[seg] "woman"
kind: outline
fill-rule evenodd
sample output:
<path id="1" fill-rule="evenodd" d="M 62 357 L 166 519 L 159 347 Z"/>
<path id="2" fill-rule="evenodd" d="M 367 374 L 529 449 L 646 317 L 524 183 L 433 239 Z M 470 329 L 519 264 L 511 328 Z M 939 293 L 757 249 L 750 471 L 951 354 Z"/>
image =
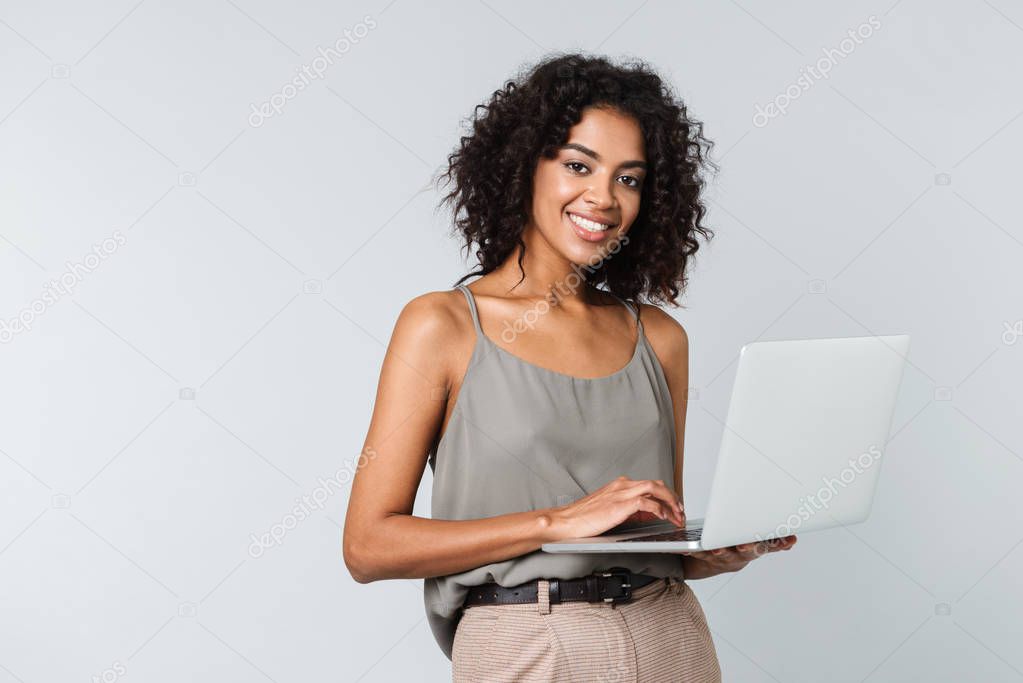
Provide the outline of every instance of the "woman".
<path id="1" fill-rule="evenodd" d="M 456 222 L 467 249 L 476 243 L 479 268 L 459 280 L 455 289 L 421 295 L 403 307 L 385 357 L 366 447 L 374 452 L 354 480 L 344 531 L 344 560 L 356 581 L 423 577 L 426 609 L 436 641 L 452 661 L 454 681 L 719 681 L 721 672 L 703 610 L 685 581 L 738 570 L 762 553 L 790 548 L 796 537 L 693 554 L 546 554 L 538 549 L 546 541 L 599 534 L 623 522 L 661 518 L 683 526 L 682 465 L 688 378 L 688 339 L 682 324 L 653 304 L 634 304 L 638 296 L 674 303 L 686 283 L 686 264 L 698 248 L 697 236 L 714 234 L 702 225 L 701 177 L 710 143 L 661 79 L 644 64 L 617 66 L 604 59 L 571 54 L 549 58 L 493 94 L 448 162 Z M 433 472 L 432 519 L 412 515 L 414 501 L 427 461 Z"/>

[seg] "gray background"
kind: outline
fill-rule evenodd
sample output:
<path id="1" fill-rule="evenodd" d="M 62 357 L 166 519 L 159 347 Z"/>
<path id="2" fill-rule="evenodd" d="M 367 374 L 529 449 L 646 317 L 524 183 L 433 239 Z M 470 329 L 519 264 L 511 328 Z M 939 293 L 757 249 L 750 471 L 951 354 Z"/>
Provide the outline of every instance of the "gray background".
<path id="1" fill-rule="evenodd" d="M 449 665 L 429 634 L 419 580 L 355 584 L 342 564 L 339 537 L 349 489 L 332 490 L 325 505 L 256 559 L 249 545 L 361 451 L 381 362 L 395 318 L 408 299 L 448 287 L 468 270 L 428 181 L 457 141 L 461 120 L 519 67 L 551 51 L 573 48 L 646 58 L 663 72 L 706 125 L 723 168 L 708 195 L 717 238 L 699 254 L 684 309 L 669 309 L 689 330 L 692 346 L 685 486 L 690 517 L 704 507 L 740 345 L 756 339 L 910 333 L 913 339 L 872 517 L 861 526 L 803 535 L 795 550 L 758 560 L 741 572 L 691 583 L 703 602 L 728 682 L 1023 680 L 1023 612 L 1020 489 L 1023 477 L 1019 398 L 1023 345 L 1019 160 L 1023 130 L 1023 6 L 1009 2 L 665 2 L 369 3 L 149 2 L 7 3 L 0 6 L 0 321 L 33 314 L 32 329 L 6 335 L 0 354 L 0 681 L 339 681 L 448 680 Z M 249 125 L 250 106 L 270 99 L 302 66 L 369 16 L 376 27 L 260 127 Z M 873 14 L 881 26 L 765 126 L 753 125 L 753 115 Z M 44 286 L 116 234 L 125 239 L 67 294 L 42 303 Z M 428 516 L 430 474 L 425 475 L 415 514 Z"/>

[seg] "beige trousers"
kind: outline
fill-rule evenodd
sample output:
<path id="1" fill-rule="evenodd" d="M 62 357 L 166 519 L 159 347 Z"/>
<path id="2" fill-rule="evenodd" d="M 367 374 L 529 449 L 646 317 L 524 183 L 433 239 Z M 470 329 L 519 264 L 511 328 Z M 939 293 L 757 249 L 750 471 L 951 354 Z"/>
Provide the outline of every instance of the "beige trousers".
<path id="1" fill-rule="evenodd" d="M 472 606 L 466 609 L 457 627 L 452 651 L 453 683 L 487 683 L 541 681 L 592 683 L 721 683 L 721 674 L 716 651 L 703 611 L 694 593 L 685 582 L 670 576 L 634 590 L 631 602 L 617 604 L 577 602 L 549 604 L 548 580 L 540 580 L 538 603 Z"/>

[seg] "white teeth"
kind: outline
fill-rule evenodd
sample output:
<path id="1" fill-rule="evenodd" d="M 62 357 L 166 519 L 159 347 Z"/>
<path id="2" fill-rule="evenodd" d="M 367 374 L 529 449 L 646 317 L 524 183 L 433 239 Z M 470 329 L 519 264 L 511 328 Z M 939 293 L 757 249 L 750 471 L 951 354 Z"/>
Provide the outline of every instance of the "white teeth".
<path id="1" fill-rule="evenodd" d="M 581 217 L 571 213 L 569 213 L 569 219 L 578 226 L 590 232 L 600 232 L 612 227 L 609 225 L 598 223 Z"/>

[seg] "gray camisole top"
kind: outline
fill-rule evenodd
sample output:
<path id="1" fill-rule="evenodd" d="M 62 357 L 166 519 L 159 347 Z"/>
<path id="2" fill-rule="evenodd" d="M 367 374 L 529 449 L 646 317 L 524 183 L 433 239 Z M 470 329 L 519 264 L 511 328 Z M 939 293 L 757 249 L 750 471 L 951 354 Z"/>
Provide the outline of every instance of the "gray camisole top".
<path id="1" fill-rule="evenodd" d="M 570 376 L 526 362 L 501 348 L 483 333 L 473 295 L 466 285 L 459 285 L 467 300 L 476 333 L 476 342 L 444 435 L 428 457 L 433 476 L 431 516 L 435 519 L 467 520 L 565 505 L 594 491 L 622 474 L 634 479 L 660 479 L 672 489 L 676 440 L 672 401 L 660 363 L 648 343 L 636 311 L 618 297 L 637 321 L 638 339 L 633 356 L 626 366 L 607 376 L 589 379 Z M 592 554 L 549 554 L 539 550 L 456 574 L 424 579 L 424 599 L 428 620 L 435 639 L 449 659 L 468 587 L 493 581 L 506 587 L 542 578 L 573 578 L 617 566 L 648 575 L 683 577 L 681 555 L 652 553 Z"/>

